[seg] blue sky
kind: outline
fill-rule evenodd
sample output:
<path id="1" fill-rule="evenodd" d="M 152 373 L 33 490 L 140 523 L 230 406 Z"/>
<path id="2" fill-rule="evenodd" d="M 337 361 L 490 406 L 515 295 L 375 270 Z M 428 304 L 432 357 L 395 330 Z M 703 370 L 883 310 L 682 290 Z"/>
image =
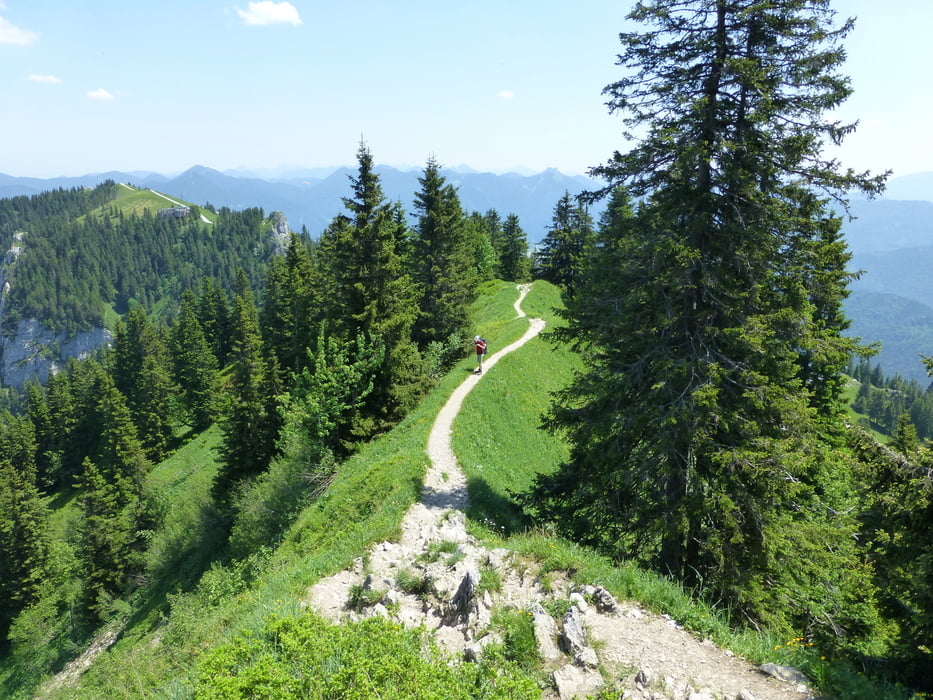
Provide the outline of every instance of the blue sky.
<path id="1" fill-rule="evenodd" d="M 47 177 L 114 170 L 176 173 L 196 164 L 218 169 L 352 166 L 361 137 L 367 142 L 377 162 L 421 167 L 432 153 L 442 165 L 493 171 L 554 168 L 578 174 L 623 146 L 619 119 L 606 113 L 602 88 L 617 78 L 618 36 L 632 3 L 625 0 L 478 0 L 456 3 L 439 0 L 248 1 L 182 0 L 142 3 L 119 0 L 0 0 L 0 171 L 9 175 Z M 847 68 L 856 92 L 838 116 L 863 124 L 839 155 L 844 164 L 859 169 L 894 170 L 896 175 L 933 170 L 933 140 L 926 135 L 933 98 L 928 70 L 933 63 L 933 2 L 920 0 L 834 0 L 840 15 L 860 18 L 849 38 Z"/>

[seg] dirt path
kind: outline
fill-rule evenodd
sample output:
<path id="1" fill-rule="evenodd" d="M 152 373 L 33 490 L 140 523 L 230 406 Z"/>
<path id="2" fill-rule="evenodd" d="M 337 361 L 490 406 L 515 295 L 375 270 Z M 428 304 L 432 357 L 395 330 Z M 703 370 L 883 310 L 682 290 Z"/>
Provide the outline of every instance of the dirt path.
<path id="1" fill-rule="evenodd" d="M 465 397 L 485 375 L 471 375 L 454 391 L 437 416 L 426 446 L 431 463 L 425 478 L 421 501 L 411 507 L 402 521 L 400 541 L 379 543 L 350 569 L 318 582 L 309 590 L 304 602 L 326 617 L 337 622 L 377 615 L 389 616 L 408 626 L 428 628 L 437 642 L 455 657 L 476 658 L 487 643 L 503 640 L 488 630 L 492 609 L 507 606 L 529 611 L 533 617 L 540 655 L 552 679 L 552 687 L 543 690 L 544 698 L 567 700 L 596 693 L 608 684 L 627 700 L 713 700 L 798 700 L 810 696 L 801 678 L 793 682 L 779 681 L 711 642 L 698 640 L 669 618 L 646 611 L 637 603 L 617 601 L 600 587 L 571 585 L 568 577 L 550 573 L 545 586 L 533 563 L 517 558 L 510 550 L 487 550 L 467 533 L 464 511 L 468 504 L 466 479 L 451 448 L 451 427 Z M 542 319 L 531 319 L 528 331 L 519 340 L 489 357 L 483 364 L 487 373 L 501 357 L 519 348 L 545 328 Z M 502 585 L 496 592 L 475 593 L 484 571 L 494 570 Z M 570 602 L 570 612 L 556 620 L 544 608 L 554 601 Z M 525 317 L 520 305 L 530 286 L 522 284 L 515 308 L 519 317 Z M 417 594 L 405 589 L 404 580 L 421 582 Z"/>
<path id="2" fill-rule="evenodd" d="M 451 447 L 452 424 L 460 410 L 464 400 L 484 375 L 472 374 L 455 390 L 438 414 L 428 439 L 427 452 L 431 461 L 431 466 L 426 476 L 422 492 L 422 503 L 438 515 L 449 509 L 465 510 L 468 503 L 465 476 L 460 469 Z M 520 339 L 496 352 L 484 360 L 484 370 L 488 373 L 500 358 L 519 348 L 542 331 L 545 326 L 543 319 L 531 319 L 529 328 Z M 527 316 L 520 306 L 531 285 L 519 285 L 519 296 L 514 305 L 518 319 Z"/>

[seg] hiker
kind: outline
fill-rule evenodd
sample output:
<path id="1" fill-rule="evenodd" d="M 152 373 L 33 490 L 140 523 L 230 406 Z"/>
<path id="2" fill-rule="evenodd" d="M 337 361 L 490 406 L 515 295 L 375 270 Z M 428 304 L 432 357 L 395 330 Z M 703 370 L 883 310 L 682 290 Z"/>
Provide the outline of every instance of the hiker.
<path id="1" fill-rule="evenodd" d="M 474 338 L 474 343 L 478 365 L 475 374 L 482 374 L 482 368 L 483 358 L 487 351 L 487 344 L 485 339 L 477 335 Z"/>

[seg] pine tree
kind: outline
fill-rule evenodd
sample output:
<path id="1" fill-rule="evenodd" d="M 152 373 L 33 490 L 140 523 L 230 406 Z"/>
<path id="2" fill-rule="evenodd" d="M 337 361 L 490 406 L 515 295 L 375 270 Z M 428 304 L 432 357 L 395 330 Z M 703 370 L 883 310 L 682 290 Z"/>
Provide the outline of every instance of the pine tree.
<path id="1" fill-rule="evenodd" d="M 474 211 L 466 219 L 464 223 L 470 254 L 472 271 L 475 278 L 480 282 L 488 281 L 494 278 L 499 260 L 491 241 L 484 218 L 480 213 Z"/>
<path id="2" fill-rule="evenodd" d="M 36 483 L 39 488 L 43 490 L 54 487 L 58 480 L 61 457 L 57 451 L 58 447 L 55 428 L 45 390 L 37 381 L 30 381 L 24 387 L 26 398 L 26 414 L 32 425 L 36 443 L 35 450 L 35 457 L 37 473 Z"/>
<path id="3" fill-rule="evenodd" d="M 97 400 L 89 425 L 96 426 L 98 438 L 96 452 L 84 459 L 80 485 L 82 489 L 81 504 L 83 519 L 80 529 L 79 554 L 84 568 L 86 609 L 94 619 L 103 619 L 112 600 L 121 596 L 133 586 L 133 577 L 140 572 L 145 539 L 142 534 L 148 523 L 145 508 L 145 485 L 150 465 L 137 438 L 125 400 L 106 375 L 101 382 Z"/>
<path id="4" fill-rule="evenodd" d="M 553 213 L 552 224 L 537 253 L 534 268 L 535 277 L 549 281 L 558 286 L 569 296 L 574 296 L 579 279 L 585 268 L 595 240 L 595 233 L 591 218 L 582 203 L 575 203 L 567 191 L 557 203 Z"/>
<path id="5" fill-rule="evenodd" d="M 315 328 L 323 316 L 323 309 L 314 283 L 316 274 L 311 251 L 305 240 L 292 233 L 284 256 L 276 258 L 270 263 L 261 318 L 262 338 L 285 372 L 298 372 L 307 360 L 307 350 L 312 344 Z"/>
<path id="6" fill-rule="evenodd" d="M 51 543 L 48 512 L 28 471 L 15 468 L 9 459 L 5 457 L 0 460 L 0 649 L 5 641 L 10 624 L 17 614 L 36 599 L 39 588 L 47 573 Z"/>
<path id="7" fill-rule="evenodd" d="M 386 202 L 372 156 L 365 144 L 361 144 L 358 153 L 358 175 L 350 178 L 354 196 L 343 200 L 349 215 L 338 216 L 324 234 L 320 247 L 322 282 L 329 300 L 328 321 L 339 337 L 348 340 L 361 333 L 384 344 L 385 360 L 372 392 L 356 417 L 354 431 L 358 438 L 365 438 L 395 422 L 411 408 L 424 391 L 426 381 L 418 348 L 412 339 L 412 329 L 418 313 L 415 286 L 408 275 L 403 250 L 404 229 L 397 215 L 398 208 Z"/>
<path id="8" fill-rule="evenodd" d="M 415 207 L 418 217 L 414 242 L 414 279 L 419 289 L 419 315 L 414 327 L 414 339 L 424 348 L 431 342 L 446 342 L 450 337 L 464 338 L 468 336 L 469 305 L 474 300 L 476 280 L 472 273 L 469 244 L 459 197 L 455 188 L 447 183 L 436 160 L 431 157 L 419 179 L 421 190 L 415 193 Z"/>
<path id="9" fill-rule="evenodd" d="M 200 324 L 206 341 L 216 358 L 218 367 L 224 367 L 230 348 L 230 328 L 228 302 L 226 294 L 217 281 L 209 277 L 202 281 L 197 299 L 196 310 L 196 316 Z"/>
<path id="10" fill-rule="evenodd" d="M 528 244 L 526 235 L 519 222 L 518 216 L 514 214 L 509 214 L 502 228 L 499 258 L 498 274 L 501 279 L 518 282 L 526 281 L 530 275 L 530 260 L 528 256 Z"/>
<path id="11" fill-rule="evenodd" d="M 170 400 L 175 388 L 172 383 L 168 363 L 168 354 L 159 332 L 149 321 L 141 307 L 135 307 L 127 313 L 125 327 L 122 322 L 117 324 L 112 350 L 111 371 L 115 384 L 126 399 L 134 423 L 139 431 L 139 437 L 150 459 L 160 461 L 165 455 L 172 431 Z"/>
<path id="12" fill-rule="evenodd" d="M 236 516 L 230 539 L 234 555 L 241 556 L 278 539 L 300 509 L 318 497 L 329 483 L 339 459 L 346 456 L 345 445 L 353 414 L 373 388 L 373 378 L 383 362 L 384 350 L 379 344 L 369 343 L 361 333 L 351 342 L 325 336 L 322 326 L 314 346 L 307 351 L 307 365 L 295 377 L 294 387 L 282 399 L 283 424 L 277 445 L 279 454 L 273 459 L 269 469 L 257 478 L 255 484 L 237 500 Z"/>
<path id="13" fill-rule="evenodd" d="M 259 326 L 258 312 L 252 292 L 244 274 L 238 274 L 237 293 L 234 300 L 233 319 L 233 348 L 232 353 L 233 373 L 229 394 L 229 404 L 222 421 L 223 441 L 221 449 L 221 465 L 213 485 L 214 496 L 222 511 L 229 513 L 237 491 L 250 480 L 266 470 L 275 454 L 277 437 L 281 422 L 278 410 L 278 398 L 281 391 L 277 382 L 278 368 L 265 357 Z"/>
<path id="14" fill-rule="evenodd" d="M 180 388 L 180 398 L 192 426 L 197 430 L 207 428 L 216 418 L 219 408 L 218 396 L 219 378 L 216 357 L 208 344 L 196 314 L 194 294 L 189 291 L 184 294 L 180 312 L 171 332 L 171 347 L 174 381 Z"/>
<path id="15" fill-rule="evenodd" d="M 848 82 L 836 72 L 845 54 L 839 44 L 851 25 L 833 29 L 826 1 L 662 0 L 637 4 L 630 17 L 647 25 L 643 32 L 622 33 L 624 78 L 608 87 L 611 108 L 645 136 L 592 173 L 608 181 L 606 192 L 623 185 L 640 203 L 633 217 L 597 248 L 596 278 L 568 303 L 570 327 L 559 335 L 583 351 L 588 371 L 560 396 L 549 423 L 570 436 L 573 456 L 555 475 L 541 479 L 537 492 L 541 508 L 566 529 L 623 557 L 637 558 L 692 585 L 700 584 L 749 616 L 781 626 L 803 624 L 829 637 L 842 630 L 853 639 L 869 633 L 873 622 L 871 583 L 856 551 L 847 459 L 822 431 L 813 406 L 832 406 L 840 385 L 832 375 L 852 344 L 841 336 L 842 316 L 835 313 L 845 272 L 837 266 L 844 257 L 822 191 L 844 200 L 847 190 L 877 191 L 884 180 L 842 171 L 820 156 L 825 140 L 839 141 L 852 127 L 824 120 L 821 115 L 849 96 Z M 804 581 L 831 566 L 834 581 L 827 587 L 810 587 Z M 864 605 L 850 605 L 862 592 Z"/>

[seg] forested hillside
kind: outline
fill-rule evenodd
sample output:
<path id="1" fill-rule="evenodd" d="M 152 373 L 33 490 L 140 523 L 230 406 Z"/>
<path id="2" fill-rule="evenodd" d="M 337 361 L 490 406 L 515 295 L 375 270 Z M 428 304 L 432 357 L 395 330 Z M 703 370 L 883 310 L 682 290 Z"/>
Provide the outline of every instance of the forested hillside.
<path id="1" fill-rule="evenodd" d="M 10 331 L 20 318 L 35 318 L 48 327 L 70 333 L 103 325 L 108 308 L 124 314 L 135 302 L 151 311 L 158 303 L 180 298 L 182 290 L 196 288 L 203 278 L 215 278 L 224 289 L 233 290 L 235 271 L 243 268 L 252 286 L 259 288 L 264 270 L 277 244 L 261 209 L 211 212 L 209 221 L 196 206 L 183 218 L 158 216 L 159 209 L 170 208 L 172 203 L 149 192 L 139 191 L 108 181 L 93 189 L 57 190 L 34 196 L 0 200 L 0 245 L 9 250 L 17 233 L 21 250 L 7 279 L 11 287 L 6 299 L 3 327 Z"/>

